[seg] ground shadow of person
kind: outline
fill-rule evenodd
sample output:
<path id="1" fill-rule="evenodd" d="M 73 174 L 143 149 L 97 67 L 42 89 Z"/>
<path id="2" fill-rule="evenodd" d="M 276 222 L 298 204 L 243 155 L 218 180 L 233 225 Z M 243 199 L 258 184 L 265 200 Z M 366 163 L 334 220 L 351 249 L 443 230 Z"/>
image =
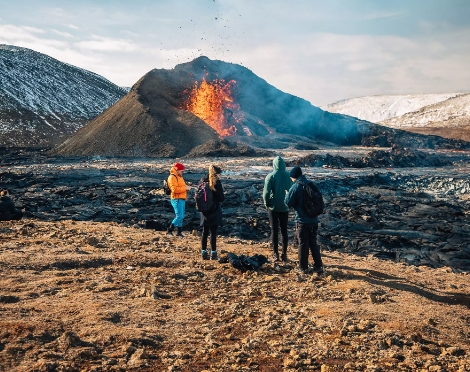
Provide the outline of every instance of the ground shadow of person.
<path id="1" fill-rule="evenodd" d="M 332 265 L 328 267 L 350 272 L 347 279 L 357 280 L 361 280 L 373 285 L 387 287 L 394 290 L 401 291 L 406 291 L 421 296 L 430 300 L 450 305 L 462 305 L 470 308 L 470 295 L 464 293 L 460 293 L 445 291 L 441 291 L 415 283 L 411 283 L 407 278 L 395 276 L 382 272 L 376 270 L 357 268 L 341 265 Z"/>

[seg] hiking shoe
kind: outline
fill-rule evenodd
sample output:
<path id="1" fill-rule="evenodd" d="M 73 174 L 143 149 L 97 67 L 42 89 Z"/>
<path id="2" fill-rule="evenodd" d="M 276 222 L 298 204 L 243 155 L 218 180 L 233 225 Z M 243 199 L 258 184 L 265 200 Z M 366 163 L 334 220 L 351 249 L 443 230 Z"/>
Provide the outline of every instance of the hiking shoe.
<path id="1" fill-rule="evenodd" d="M 308 269 L 296 268 L 295 271 L 295 273 L 303 275 L 305 275 L 309 274 L 309 270 Z"/>
<path id="2" fill-rule="evenodd" d="M 202 253 L 202 259 L 205 260 L 209 260 L 210 258 L 210 257 L 207 251 L 205 250 L 203 250 Z"/>
<path id="3" fill-rule="evenodd" d="M 182 228 L 181 227 L 177 227 L 177 231 L 176 236 L 183 237 L 182 230 Z"/>
<path id="4" fill-rule="evenodd" d="M 287 254 L 282 254 L 281 256 L 281 260 L 284 262 L 288 262 Z"/>
<path id="5" fill-rule="evenodd" d="M 315 266 L 311 269 L 312 273 L 317 273 L 315 274 L 320 275 L 324 274 L 324 270 L 323 266 L 319 267 L 315 267 Z"/>
<path id="6" fill-rule="evenodd" d="M 274 262 L 279 262 L 279 255 L 275 253 L 273 253 L 271 257 L 271 260 Z"/>
<path id="7" fill-rule="evenodd" d="M 168 226 L 167 230 L 167 234 L 170 235 L 174 235 L 172 234 L 175 229 L 175 227 L 172 223 Z"/>
<path id="8" fill-rule="evenodd" d="M 218 260 L 218 258 L 217 251 L 211 251 L 211 254 L 210 259 L 213 260 Z"/>

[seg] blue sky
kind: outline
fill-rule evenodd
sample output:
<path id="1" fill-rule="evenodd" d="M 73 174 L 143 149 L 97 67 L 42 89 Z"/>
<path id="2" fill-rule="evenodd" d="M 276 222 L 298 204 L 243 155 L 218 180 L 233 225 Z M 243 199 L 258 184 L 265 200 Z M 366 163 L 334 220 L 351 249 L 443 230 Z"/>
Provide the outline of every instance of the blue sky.
<path id="1" fill-rule="evenodd" d="M 171 68 L 201 55 L 245 66 L 277 88 L 305 99 L 318 106 L 349 98 L 367 95 L 466 92 L 470 90 L 470 0 L 263 0 L 144 0 L 122 1 L 19 0 L 15 1 L 0 0 L 0 43 L 26 47 L 49 55 L 61 61 L 95 72 L 122 86 L 131 86 L 144 74 L 154 68 Z"/>

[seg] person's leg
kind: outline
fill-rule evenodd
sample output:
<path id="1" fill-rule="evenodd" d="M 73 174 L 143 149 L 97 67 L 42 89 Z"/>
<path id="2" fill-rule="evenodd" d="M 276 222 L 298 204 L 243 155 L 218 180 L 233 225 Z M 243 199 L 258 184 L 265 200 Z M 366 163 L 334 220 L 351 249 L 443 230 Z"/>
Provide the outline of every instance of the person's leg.
<path id="1" fill-rule="evenodd" d="M 308 238 L 310 251 L 314 262 L 314 268 L 318 269 L 322 267 L 323 266 L 322 259 L 319 246 L 317 243 L 317 238 L 318 224 L 312 224 L 314 225 L 309 225 L 309 229 L 308 231 L 309 235 Z"/>
<path id="2" fill-rule="evenodd" d="M 207 241 L 209 234 L 210 230 L 209 226 L 205 226 L 204 224 L 202 231 L 201 242 L 201 250 L 202 258 L 205 259 L 209 259 L 209 255 L 207 251 Z"/>
<path id="3" fill-rule="evenodd" d="M 218 226 L 216 225 L 212 225 L 214 226 L 210 226 L 210 236 L 211 254 L 211 258 L 212 260 L 216 260 L 218 259 L 217 254 L 217 249 L 216 245 L 217 237 L 217 232 Z"/>
<path id="4" fill-rule="evenodd" d="M 216 251 L 218 249 L 216 248 L 217 232 L 218 226 L 216 225 L 212 225 L 214 226 L 210 226 L 210 241 L 211 249 L 212 251 Z"/>
<path id="5" fill-rule="evenodd" d="M 175 215 L 176 215 L 172 222 L 172 224 L 176 227 L 182 227 L 185 211 L 185 200 L 181 199 L 171 199 L 171 203 L 174 209 Z"/>
<path id="6" fill-rule="evenodd" d="M 282 261 L 287 261 L 287 257 L 288 237 L 288 212 L 280 212 L 278 213 L 279 217 L 279 221 L 282 239 Z"/>
<path id="7" fill-rule="evenodd" d="M 297 223 L 296 233 L 298 240 L 298 248 L 299 268 L 302 270 L 308 270 L 308 263 L 309 241 L 308 239 L 309 233 L 308 225 L 299 223 Z"/>
<path id="8" fill-rule="evenodd" d="M 181 199 L 177 199 L 176 217 L 174 221 L 175 221 L 174 224 L 177 228 L 177 232 L 176 236 L 182 236 L 182 229 L 183 221 L 185 214 L 185 200 Z"/>
<path id="9" fill-rule="evenodd" d="M 271 230 L 271 245 L 273 252 L 273 254 L 277 260 L 279 258 L 278 247 L 278 236 L 279 232 L 278 225 L 278 221 L 279 217 L 277 212 L 272 211 L 268 209 L 268 214 Z"/>
<path id="10" fill-rule="evenodd" d="M 171 225 L 173 225 L 173 227 L 175 227 L 177 226 L 178 216 L 178 200 L 180 199 L 171 199 L 170 202 L 174 210 L 175 216 L 176 217 L 172 220 Z"/>

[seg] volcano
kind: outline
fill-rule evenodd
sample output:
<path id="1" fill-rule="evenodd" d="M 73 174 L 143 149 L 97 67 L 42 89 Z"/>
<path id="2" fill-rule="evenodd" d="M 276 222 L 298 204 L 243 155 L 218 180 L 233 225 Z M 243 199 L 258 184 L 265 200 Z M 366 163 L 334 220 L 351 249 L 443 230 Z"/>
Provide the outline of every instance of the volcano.
<path id="1" fill-rule="evenodd" d="M 117 156 L 168 157 L 184 156 L 197 146 L 224 138 L 255 143 L 254 137 L 284 138 L 289 135 L 341 145 L 390 146 L 397 142 L 404 146 L 419 145 L 426 147 L 454 147 L 462 148 L 463 144 L 430 136 L 422 136 L 384 127 L 345 115 L 326 112 L 298 97 L 282 92 L 246 68 L 240 65 L 199 57 L 190 62 L 178 65 L 173 69 L 155 69 L 147 73 L 135 84 L 127 95 L 81 129 L 73 136 L 56 148 L 56 152 L 63 155 L 94 155 Z"/>

